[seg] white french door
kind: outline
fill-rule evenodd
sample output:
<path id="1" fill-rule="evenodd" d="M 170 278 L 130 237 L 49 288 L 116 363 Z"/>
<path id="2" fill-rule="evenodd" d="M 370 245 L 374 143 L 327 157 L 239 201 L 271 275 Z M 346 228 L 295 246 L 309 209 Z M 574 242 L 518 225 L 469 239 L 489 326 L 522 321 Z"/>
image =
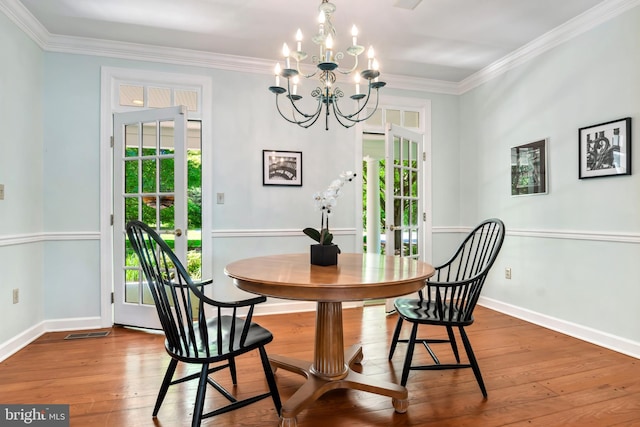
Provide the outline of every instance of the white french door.
<path id="1" fill-rule="evenodd" d="M 423 199 L 424 192 L 423 188 L 424 140 L 424 135 L 396 125 L 389 125 L 385 133 L 386 163 L 385 175 L 386 193 L 385 251 L 387 255 L 393 255 L 421 260 L 423 256 L 425 235 L 424 227 L 426 216 Z M 393 298 L 386 301 L 387 312 L 393 310 Z"/>
<path id="2" fill-rule="evenodd" d="M 187 116 L 185 106 L 153 109 L 114 114 L 113 199 L 114 212 L 113 225 L 114 299 L 114 324 L 160 329 L 160 325 L 153 300 L 146 284 L 136 256 L 127 238 L 125 227 L 127 222 L 134 219 L 141 220 L 153 228 L 172 246 L 179 259 L 186 265 L 187 239 L 187 165 L 186 157 L 187 131 Z"/>

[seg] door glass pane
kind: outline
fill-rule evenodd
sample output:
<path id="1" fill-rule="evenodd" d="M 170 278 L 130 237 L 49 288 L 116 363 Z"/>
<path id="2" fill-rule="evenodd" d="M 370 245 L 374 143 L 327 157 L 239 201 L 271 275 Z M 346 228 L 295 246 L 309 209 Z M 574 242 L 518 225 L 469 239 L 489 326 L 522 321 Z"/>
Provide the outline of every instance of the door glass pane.
<path id="1" fill-rule="evenodd" d="M 148 87 L 148 106 L 151 108 L 162 108 L 171 106 L 171 89 L 166 88 Z"/>
<path id="2" fill-rule="evenodd" d="M 141 161 L 142 169 L 142 193 L 151 193 L 156 192 L 156 163 L 157 163 L 155 159 L 146 159 Z"/>
<path id="3" fill-rule="evenodd" d="M 190 90 L 175 90 L 174 97 L 175 95 L 175 105 L 183 105 L 187 106 L 188 111 L 198 111 L 198 92 Z"/>
<path id="4" fill-rule="evenodd" d="M 414 226 L 418 224 L 417 217 L 417 201 L 415 200 L 411 200 L 408 202 L 409 206 L 409 211 L 408 209 L 409 219 L 408 224 Z"/>
<path id="5" fill-rule="evenodd" d="M 160 192 L 174 192 L 174 185 L 175 181 L 174 176 L 174 157 L 169 158 L 161 158 L 159 161 L 160 168 L 159 172 L 160 182 Z"/>
<path id="6" fill-rule="evenodd" d="M 127 160 L 124 165 L 125 171 L 125 193 L 129 194 L 138 192 L 138 185 L 139 181 L 138 170 L 138 160 L 136 159 L 134 160 Z"/>
<path id="7" fill-rule="evenodd" d="M 174 126 L 172 121 L 170 122 L 160 122 L 160 148 L 162 154 L 168 154 L 173 153 L 175 149 Z"/>
<path id="8" fill-rule="evenodd" d="M 397 110 L 391 110 L 389 109 L 385 111 L 386 113 L 386 123 L 389 124 L 389 123 L 397 125 L 401 125 L 401 111 Z"/>
<path id="9" fill-rule="evenodd" d="M 119 85 L 119 105 L 123 106 L 127 106 L 140 107 L 144 106 L 144 86 L 126 85 Z"/>
<path id="10" fill-rule="evenodd" d="M 418 185 L 419 185 L 417 180 L 418 178 L 418 172 L 417 170 L 413 170 L 410 172 L 411 176 L 411 187 L 410 191 L 409 196 L 414 198 L 418 198 Z"/>
<path id="11" fill-rule="evenodd" d="M 125 126 L 125 157 L 131 157 L 138 156 L 139 150 L 139 128 L 140 128 L 138 124 L 130 124 Z"/>
<path id="12" fill-rule="evenodd" d="M 149 123 L 142 123 L 143 131 L 142 139 L 143 151 L 143 155 L 147 155 L 154 154 L 157 146 L 157 127 L 155 122 Z"/>
<path id="13" fill-rule="evenodd" d="M 139 303 L 139 298 L 140 280 L 141 278 L 138 259 L 129 241 L 125 239 L 125 267 L 124 271 L 125 279 L 125 294 L 124 298 L 126 303 Z"/>
<path id="14" fill-rule="evenodd" d="M 142 206 L 142 221 L 152 227 L 155 227 L 157 223 L 156 218 L 156 210 L 152 207 L 147 204 L 146 196 L 144 202 Z M 155 207 L 155 200 L 154 201 L 148 200 L 153 203 Z M 156 196 L 152 196 L 154 200 Z"/>
<path id="15" fill-rule="evenodd" d="M 404 121 L 403 126 L 409 128 L 419 128 L 419 122 L 420 124 L 419 116 L 419 112 L 409 111 L 404 111 Z"/>
<path id="16" fill-rule="evenodd" d="M 140 197 L 127 197 L 124 199 L 125 205 L 125 225 L 129 221 L 139 219 L 139 203 Z"/>

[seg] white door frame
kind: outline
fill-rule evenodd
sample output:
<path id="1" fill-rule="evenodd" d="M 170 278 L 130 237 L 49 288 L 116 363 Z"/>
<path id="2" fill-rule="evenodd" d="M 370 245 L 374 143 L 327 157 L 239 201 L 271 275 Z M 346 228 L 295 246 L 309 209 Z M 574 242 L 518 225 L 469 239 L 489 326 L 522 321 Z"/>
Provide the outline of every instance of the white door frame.
<path id="1" fill-rule="evenodd" d="M 424 144 L 425 160 L 423 164 L 422 183 L 423 195 L 423 209 L 426 213 L 426 220 L 424 224 L 424 234 L 423 238 L 424 246 L 421 261 L 431 263 L 432 257 L 432 161 L 431 118 L 431 100 L 427 99 L 386 96 L 380 96 L 379 108 L 402 110 L 408 108 L 420 110 L 421 124 L 419 131 L 424 134 Z M 363 252 L 362 237 L 363 233 L 362 214 L 362 178 L 357 181 L 356 198 L 355 214 L 356 236 L 355 248 L 357 252 Z M 356 137 L 355 150 L 356 170 L 360 170 L 363 157 L 362 149 L 364 125 L 360 122 L 356 127 Z M 384 133 L 384 128 L 380 128 L 379 132 Z"/>
<path id="2" fill-rule="evenodd" d="M 202 277 L 212 277 L 212 267 L 210 262 L 203 262 L 212 257 L 212 242 L 204 236 L 211 236 L 212 222 L 212 166 L 213 162 L 212 149 L 212 77 L 159 72 L 138 69 L 101 67 L 100 154 L 100 285 L 101 305 L 100 314 L 102 327 L 109 327 L 113 325 L 113 307 L 112 302 L 114 264 L 112 247 L 113 243 L 111 216 L 113 212 L 113 155 L 111 145 L 111 135 L 113 127 L 112 118 L 113 113 L 132 110 L 118 105 L 118 85 L 122 82 L 137 82 L 142 85 L 158 85 L 194 89 L 200 93 L 199 112 L 189 112 L 189 118 L 201 120 L 202 124 L 202 243 Z"/>

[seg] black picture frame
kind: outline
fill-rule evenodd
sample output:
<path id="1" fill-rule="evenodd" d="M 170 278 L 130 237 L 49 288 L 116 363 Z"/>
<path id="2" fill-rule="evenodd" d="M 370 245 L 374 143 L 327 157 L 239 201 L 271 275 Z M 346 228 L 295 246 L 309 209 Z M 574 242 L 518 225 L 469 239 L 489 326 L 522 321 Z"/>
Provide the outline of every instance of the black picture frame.
<path id="1" fill-rule="evenodd" d="M 302 151 L 297 151 L 263 150 L 263 186 L 302 186 Z"/>
<path id="2" fill-rule="evenodd" d="M 547 138 L 517 146 L 511 148 L 511 195 L 516 196 L 540 194 L 547 194 L 548 190 L 548 171 L 547 167 L 548 159 L 548 140 Z"/>
<path id="3" fill-rule="evenodd" d="M 609 176 L 631 175 L 631 117 L 625 118 L 580 128 L 578 132 L 579 140 L 579 179 L 593 178 Z"/>

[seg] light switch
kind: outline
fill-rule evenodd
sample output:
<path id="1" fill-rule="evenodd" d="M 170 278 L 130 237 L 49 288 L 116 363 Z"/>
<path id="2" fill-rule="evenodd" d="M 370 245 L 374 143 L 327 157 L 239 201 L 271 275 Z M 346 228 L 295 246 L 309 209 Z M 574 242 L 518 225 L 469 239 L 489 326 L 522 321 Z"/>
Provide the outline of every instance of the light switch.
<path id="1" fill-rule="evenodd" d="M 4 184 L 0 184 L 0 200 L 4 200 Z"/>
<path id="2" fill-rule="evenodd" d="M 217 193 L 217 204 L 224 204 L 224 193 Z"/>

